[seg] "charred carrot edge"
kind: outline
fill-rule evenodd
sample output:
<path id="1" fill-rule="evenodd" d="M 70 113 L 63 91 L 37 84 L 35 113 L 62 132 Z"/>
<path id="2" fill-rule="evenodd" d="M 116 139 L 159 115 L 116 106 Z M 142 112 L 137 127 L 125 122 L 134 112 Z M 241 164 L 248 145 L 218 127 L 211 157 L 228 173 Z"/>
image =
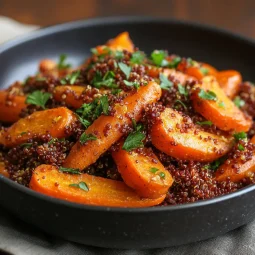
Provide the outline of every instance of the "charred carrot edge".
<path id="1" fill-rule="evenodd" d="M 237 108 L 233 102 L 226 96 L 224 92 L 220 87 L 215 77 L 209 76 L 202 79 L 201 84 L 195 86 L 191 94 L 191 100 L 193 101 L 193 105 L 194 109 L 207 119 L 213 122 L 218 128 L 226 131 L 230 131 L 232 130 L 236 132 L 247 132 L 250 128 L 252 124 L 252 121 L 250 117 L 244 114 L 241 110 Z M 202 88 L 206 92 L 210 91 L 216 94 L 217 98 L 216 100 L 207 100 L 198 96 Z"/>
<path id="2" fill-rule="evenodd" d="M 39 136 L 44 135 L 48 133 L 53 137 L 58 138 L 63 138 L 68 136 L 65 131 L 67 126 L 69 126 L 77 120 L 75 114 L 71 111 L 64 107 L 59 107 L 61 108 L 56 108 L 48 110 L 40 111 L 36 112 L 29 116 L 18 121 L 5 131 L 0 132 L 0 144 L 3 144 L 8 147 L 16 146 L 25 142 L 30 138 L 31 138 L 35 135 Z"/>
<path id="3" fill-rule="evenodd" d="M 152 126 L 151 133 L 152 144 L 157 148 L 167 154 L 178 159 L 185 160 L 203 161 L 208 162 L 213 161 L 217 159 L 225 154 L 230 150 L 233 145 L 233 138 L 226 137 L 222 137 L 217 135 L 202 131 L 199 127 L 193 125 L 193 126 L 186 128 L 184 127 L 189 124 L 192 125 L 192 120 L 186 117 L 185 122 L 182 115 L 178 112 L 170 108 L 166 108 L 160 115 L 160 120 L 158 121 Z"/>
<path id="4" fill-rule="evenodd" d="M 41 165 L 34 170 L 29 186 L 33 190 L 44 194 L 53 197 L 77 203 L 92 205 L 116 207 L 147 207 L 160 204 L 164 199 L 165 195 L 154 199 L 147 199 L 141 198 L 130 188 L 126 184 L 122 182 L 94 176 L 86 174 L 74 175 L 59 172 L 56 167 L 49 165 Z M 84 189 L 78 188 L 77 186 L 82 183 Z M 71 186 L 69 185 L 76 184 L 76 186 Z"/>
<path id="5" fill-rule="evenodd" d="M 237 95 L 240 89 L 241 81 L 242 83 L 242 78 L 241 74 L 237 71 L 233 70 L 228 70 L 219 72 L 218 73 L 216 77 L 218 82 L 220 86 L 228 97 L 232 99 Z"/>
<path id="6" fill-rule="evenodd" d="M 128 32 L 124 32 L 120 34 L 113 39 L 109 40 L 106 45 L 115 50 L 126 50 L 130 52 L 134 52 L 134 45 L 131 39 L 130 40 L 129 34 Z"/>
<path id="7" fill-rule="evenodd" d="M 119 150 L 112 153 L 113 158 L 124 181 L 127 185 L 135 190 L 140 196 L 148 198 L 157 198 L 162 196 L 166 194 L 168 190 L 171 186 L 173 182 L 173 179 L 171 175 L 164 167 L 154 153 L 150 150 L 146 148 L 142 149 L 143 153 L 139 154 L 136 152 L 128 152 L 122 149 L 123 142 L 122 141 Z"/>
<path id="8" fill-rule="evenodd" d="M 9 178 L 9 174 L 5 167 L 5 166 L 3 162 L 0 162 L 0 175 L 2 175 L 8 178 Z"/>
<path id="9" fill-rule="evenodd" d="M 79 168 L 81 170 L 95 162 L 100 156 L 110 148 L 110 146 L 120 139 L 124 135 L 121 131 L 121 127 L 125 124 L 129 125 L 132 123 L 132 119 L 126 115 L 128 114 L 137 121 L 141 118 L 142 110 L 148 105 L 155 102 L 160 99 L 161 95 L 161 88 L 157 83 L 153 82 L 149 82 L 148 85 L 142 87 L 135 93 L 127 97 L 123 100 L 123 104 L 116 104 L 114 108 L 115 110 L 115 116 L 106 116 L 102 115 L 96 120 L 93 123 L 84 133 L 88 135 L 93 134 L 98 138 L 95 140 L 91 140 L 82 145 L 79 140 L 72 148 L 70 153 L 66 159 L 64 163 L 65 167 Z"/>
<path id="10" fill-rule="evenodd" d="M 23 96 L 12 96 L 6 91 L 0 91 L 0 121 L 8 123 L 13 123 L 19 120 L 20 118 L 20 114 L 22 110 L 23 109 L 27 107 L 26 103 L 25 102 L 26 98 Z"/>

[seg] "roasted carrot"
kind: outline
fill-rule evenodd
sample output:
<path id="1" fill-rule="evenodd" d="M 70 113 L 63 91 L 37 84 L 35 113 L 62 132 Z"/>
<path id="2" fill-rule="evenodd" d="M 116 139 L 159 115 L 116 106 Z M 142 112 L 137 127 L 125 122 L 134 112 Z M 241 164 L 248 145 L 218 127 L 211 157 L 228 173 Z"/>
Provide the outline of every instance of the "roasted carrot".
<path id="1" fill-rule="evenodd" d="M 130 52 L 134 52 L 134 45 L 129 36 L 129 33 L 127 32 L 123 32 L 113 39 L 109 40 L 106 45 L 112 49 L 115 50 L 126 50 Z"/>
<path id="2" fill-rule="evenodd" d="M 206 76 L 208 77 L 203 78 L 200 84 L 194 87 L 191 95 L 191 99 L 193 102 L 193 106 L 197 112 L 198 112 L 202 115 L 207 119 L 211 121 L 220 129 L 227 131 L 234 130 L 235 132 L 239 132 L 243 131 L 246 132 L 250 129 L 252 122 L 251 118 L 243 113 L 240 109 L 238 109 L 232 101 L 226 96 L 224 92 L 220 87 L 215 77 L 211 76 Z M 208 100 L 208 96 L 213 100 Z"/>
<path id="3" fill-rule="evenodd" d="M 2 175 L 8 178 L 9 178 L 9 174 L 5 167 L 5 166 L 3 162 L 0 162 L 0 175 Z"/>
<path id="4" fill-rule="evenodd" d="M 57 63 L 54 61 L 50 59 L 44 59 L 40 61 L 39 66 L 39 71 L 42 73 L 47 73 L 52 71 L 57 68 Z"/>
<path id="5" fill-rule="evenodd" d="M 206 63 L 201 63 L 201 67 L 204 68 L 207 73 L 207 75 L 209 75 L 216 76 L 218 72 L 218 70 L 212 66 Z"/>
<path id="6" fill-rule="evenodd" d="M 232 99 L 238 94 L 240 87 L 241 81 L 242 83 L 242 78 L 241 74 L 237 71 L 233 70 L 228 70 L 219 72 L 218 73 L 216 76 L 217 80 L 218 81 L 220 86 L 228 97 Z"/>
<path id="7" fill-rule="evenodd" d="M 160 150 L 169 155 L 178 159 L 185 160 L 205 161 L 206 162 L 213 161 L 227 153 L 231 148 L 233 144 L 233 138 L 220 136 L 206 132 L 202 131 L 199 126 L 194 125 L 189 117 L 183 116 L 178 112 L 170 108 L 166 108 L 160 115 L 160 119 L 152 126 L 151 133 L 151 137 L 153 145 Z"/>
<path id="8" fill-rule="evenodd" d="M 19 96 L 11 95 L 6 91 L 0 91 L 0 121 L 8 123 L 12 123 L 17 121 L 21 118 L 19 116 L 20 114 L 22 109 L 26 108 L 26 106 L 27 106 L 25 102 L 26 98 L 23 96 Z"/>
<path id="9" fill-rule="evenodd" d="M 135 190 L 140 196 L 148 198 L 157 198 L 162 196 L 166 194 L 168 190 L 171 186 L 173 182 L 173 178 L 170 174 L 164 167 L 153 152 L 149 148 L 144 148 L 139 151 L 142 153 L 132 152 L 127 152 L 121 148 L 123 144 L 122 142 L 119 150 L 112 153 L 113 158 L 124 181 L 127 185 Z"/>
<path id="10" fill-rule="evenodd" d="M 56 108 L 48 110 L 40 111 L 36 112 L 25 118 L 20 120 L 15 123 L 9 128 L 1 133 L 0 134 L 0 144 L 4 144 L 5 146 L 10 147 L 21 144 L 25 142 L 30 138 L 36 135 L 40 136 L 44 135 L 48 133 L 53 137 L 58 138 L 63 138 L 67 136 L 65 132 L 66 127 L 71 125 L 73 122 L 77 120 L 75 114 L 71 111 L 64 107 L 59 107 L 61 108 Z"/>
<path id="11" fill-rule="evenodd" d="M 105 206 L 118 207 L 147 207 L 156 205 L 160 203 L 164 200 L 165 195 L 154 199 L 141 198 L 130 188 L 126 184 L 122 182 L 94 176 L 86 174 L 74 175 L 59 172 L 56 167 L 49 165 L 41 165 L 34 170 L 29 186 L 32 190 L 57 198 L 81 204 Z M 78 187 L 70 186 L 71 184 L 82 185 L 83 189 Z"/>
<path id="12" fill-rule="evenodd" d="M 123 100 L 123 104 L 116 104 L 114 108 L 115 112 L 115 116 L 106 116 L 102 115 L 96 120 L 93 123 L 85 132 L 86 135 L 94 134 L 97 138 L 96 140 L 91 140 L 82 145 L 79 141 L 73 146 L 70 153 L 66 159 L 64 163 L 65 167 L 79 168 L 81 170 L 95 162 L 100 156 L 102 154 L 109 149 L 112 144 L 113 144 L 123 136 L 123 132 L 121 132 L 121 129 L 124 124 L 129 125 L 132 123 L 131 117 L 137 121 L 141 118 L 143 109 L 148 105 L 155 102 L 160 99 L 161 95 L 161 88 L 157 83 L 153 82 L 149 82 L 148 85 L 142 87 L 135 93 L 127 97 Z"/>

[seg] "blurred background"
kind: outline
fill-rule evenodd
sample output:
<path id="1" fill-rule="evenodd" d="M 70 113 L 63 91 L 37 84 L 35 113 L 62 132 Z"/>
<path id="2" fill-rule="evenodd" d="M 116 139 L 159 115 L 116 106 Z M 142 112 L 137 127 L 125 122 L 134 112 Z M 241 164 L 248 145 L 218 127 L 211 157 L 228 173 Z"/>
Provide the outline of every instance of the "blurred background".
<path id="1" fill-rule="evenodd" d="M 251 37 L 255 37 L 255 0 L 156 0 L 71 0 L 0 0 L 0 15 L 14 19 L 22 23 L 43 26 L 47 26 L 59 23 L 81 19 L 85 19 L 93 17 L 106 16 L 133 15 L 146 15 L 180 19 L 198 22 L 217 26 Z M 1 26 L 0 28 L 0 38 L 1 36 Z"/>

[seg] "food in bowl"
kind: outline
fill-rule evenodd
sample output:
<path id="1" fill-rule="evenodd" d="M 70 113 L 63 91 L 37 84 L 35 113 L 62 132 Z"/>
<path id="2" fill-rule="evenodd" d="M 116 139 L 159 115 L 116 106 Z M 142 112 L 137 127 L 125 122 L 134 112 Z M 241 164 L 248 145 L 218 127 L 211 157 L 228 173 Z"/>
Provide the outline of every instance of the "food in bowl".
<path id="1" fill-rule="evenodd" d="M 255 132 L 253 120 L 255 116 L 255 89 L 251 82 L 243 82 L 241 74 L 235 70 L 219 71 L 211 65 L 169 53 L 164 50 L 154 50 L 149 56 L 135 47 L 126 31 L 103 45 L 97 46 L 91 50 L 91 57 L 75 69 L 69 64 L 67 56 L 61 55 L 58 62 L 48 59 L 42 60 L 39 64 L 38 73 L 22 81 L 16 82 L 7 89 L 0 92 L 0 119 L 1 123 L 0 144 L 1 158 L 0 173 L 20 184 L 46 195 L 78 203 L 102 206 L 127 207 L 137 207 L 160 206 L 188 203 L 211 198 L 235 191 L 254 182 L 255 160 Z"/>

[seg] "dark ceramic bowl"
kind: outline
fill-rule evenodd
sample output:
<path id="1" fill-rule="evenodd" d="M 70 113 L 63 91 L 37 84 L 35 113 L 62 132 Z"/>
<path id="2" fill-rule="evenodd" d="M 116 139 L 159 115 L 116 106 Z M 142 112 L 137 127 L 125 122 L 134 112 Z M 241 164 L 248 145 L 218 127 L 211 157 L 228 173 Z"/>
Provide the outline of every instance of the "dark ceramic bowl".
<path id="1" fill-rule="evenodd" d="M 121 248 L 154 248 L 178 245 L 205 239 L 220 235 L 245 224 L 255 217 L 255 186 L 250 186 L 234 193 L 206 201 L 174 206 L 137 209 L 112 208 L 80 205 L 48 197 L 28 189 L 0 176 L 0 204 L 21 219 L 40 228 L 46 232 L 75 242 L 102 247 Z M 167 49 L 182 56 L 187 56 L 210 63 L 220 69 L 235 69 L 240 71 L 246 80 L 255 80 L 254 67 L 255 44 L 253 41 L 221 30 L 200 25 L 183 22 L 150 18 L 140 18 L 134 17 L 122 18 L 112 17 L 64 24 L 39 30 L 25 37 L 10 42 L 0 47 L 0 83 L 2 87 L 10 84 L 14 81 L 24 79 L 27 75 L 35 73 L 39 59 L 48 57 L 57 58 L 62 52 L 69 55 L 74 64 L 80 64 L 90 53 L 90 48 L 102 43 L 123 31 L 129 31 L 132 38 L 136 45 L 147 52 L 151 52 L 154 48 Z"/>

